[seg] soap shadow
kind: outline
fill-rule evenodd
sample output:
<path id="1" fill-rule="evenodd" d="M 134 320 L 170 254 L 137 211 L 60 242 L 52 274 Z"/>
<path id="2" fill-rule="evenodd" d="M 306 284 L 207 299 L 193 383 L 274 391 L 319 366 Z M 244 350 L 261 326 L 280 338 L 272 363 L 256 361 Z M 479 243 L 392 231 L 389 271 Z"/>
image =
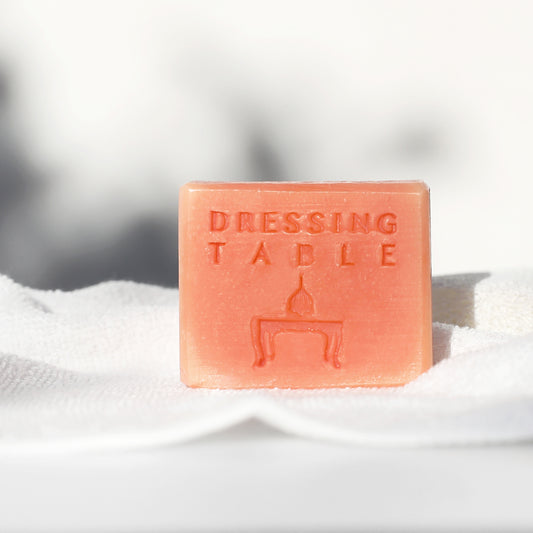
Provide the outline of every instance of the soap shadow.
<path id="1" fill-rule="evenodd" d="M 475 327 L 475 288 L 478 283 L 491 275 L 487 272 L 481 272 L 479 273 L 469 273 L 435 277 L 432 281 L 432 304 L 433 322 L 437 322 L 456 325 L 462 327 Z"/>
<path id="2" fill-rule="evenodd" d="M 490 276 L 490 272 L 478 272 L 434 277 L 432 282 L 433 346 L 433 365 L 449 357 L 451 352 L 451 340 L 454 326 L 476 328 L 475 315 L 475 287 L 481 281 Z"/>
<path id="3" fill-rule="evenodd" d="M 453 326 L 438 324 L 433 324 L 432 337 L 432 345 L 433 365 L 437 364 L 441 361 L 448 358 L 451 353 L 451 343 L 453 328 Z"/>

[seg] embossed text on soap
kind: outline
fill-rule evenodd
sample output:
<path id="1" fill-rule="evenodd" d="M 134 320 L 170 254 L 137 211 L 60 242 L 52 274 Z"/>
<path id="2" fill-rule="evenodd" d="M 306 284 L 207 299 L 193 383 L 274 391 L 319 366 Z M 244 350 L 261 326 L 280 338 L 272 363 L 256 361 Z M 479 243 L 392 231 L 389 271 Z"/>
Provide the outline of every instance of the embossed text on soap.
<path id="1" fill-rule="evenodd" d="M 362 211 L 358 212 L 286 211 L 264 211 L 260 212 L 244 211 L 210 210 L 206 218 L 210 234 L 222 240 L 210 241 L 208 253 L 212 265 L 220 265 L 223 260 L 222 254 L 232 254 L 230 238 L 232 234 L 261 234 L 265 236 L 273 234 L 284 234 L 288 236 L 329 234 L 380 235 L 389 238 L 377 244 L 375 256 L 377 264 L 384 267 L 392 267 L 397 265 L 397 245 L 391 239 L 398 230 L 398 216 L 393 212 L 370 213 Z M 358 243 L 350 241 L 338 241 L 331 244 L 329 253 L 332 259 L 332 265 L 342 267 L 354 267 L 361 262 Z M 297 242 L 293 240 L 288 242 L 287 256 L 292 266 L 311 266 L 315 260 L 315 245 L 308 242 Z M 271 245 L 267 240 L 258 240 L 251 245 L 248 252 L 240 259 L 252 265 L 259 264 L 267 266 L 275 264 L 272 258 Z"/>

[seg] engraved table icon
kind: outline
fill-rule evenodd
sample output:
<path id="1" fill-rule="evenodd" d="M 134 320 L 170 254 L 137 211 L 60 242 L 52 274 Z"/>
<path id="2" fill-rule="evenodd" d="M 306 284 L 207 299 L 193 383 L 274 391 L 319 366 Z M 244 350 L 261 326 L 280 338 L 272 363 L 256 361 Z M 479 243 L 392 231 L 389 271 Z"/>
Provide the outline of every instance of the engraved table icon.
<path id="1" fill-rule="evenodd" d="M 275 357 L 275 338 L 277 334 L 289 332 L 307 332 L 321 335 L 325 341 L 323 356 L 325 362 L 329 363 L 335 368 L 340 368 L 339 354 L 342 342 L 342 321 L 334 320 L 322 320 L 313 318 L 315 312 L 313 299 L 303 285 L 303 277 L 300 273 L 298 289 L 289 296 L 286 306 L 287 311 L 286 316 L 277 318 L 267 317 L 252 317 L 251 324 L 252 342 L 255 352 L 255 359 L 254 366 L 263 367 L 268 361 L 272 361 Z"/>

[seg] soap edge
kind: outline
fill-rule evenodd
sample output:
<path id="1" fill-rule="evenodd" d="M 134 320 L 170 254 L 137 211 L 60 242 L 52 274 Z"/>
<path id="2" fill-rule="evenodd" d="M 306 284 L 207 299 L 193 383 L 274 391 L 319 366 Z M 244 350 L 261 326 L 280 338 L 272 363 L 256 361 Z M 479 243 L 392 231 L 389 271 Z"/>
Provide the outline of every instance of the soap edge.
<path id="1" fill-rule="evenodd" d="M 189 212 L 190 202 L 188 198 L 190 190 L 186 185 L 179 188 L 178 205 L 178 258 L 179 280 L 179 356 L 180 378 L 183 383 L 187 385 L 190 383 L 189 374 L 189 367 L 188 363 L 189 359 L 186 355 L 186 349 L 187 341 L 185 333 L 188 329 L 186 323 L 188 315 L 185 311 L 187 296 L 187 288 L 189 285 L 186 280 L 190 270 L 186 264 L 188 242 L 186 236 L 187 220 Z"/>
<path id="2" fill-rule="evenodd" d="M 353 181 L 281 181 L 208 181 L 192 180 L 181 186 L 180 190 L 184 189 L 190 192 L 211 190 L 218 191 L 226 191 L 233 190 L 237 191 L 258 190 L 266 192 L 292 192 L 296 191 L 307 192 L 363 192 L 413 194 L 417 194 L 430 191 L 428 186 L 423 180 L 409 180 Z"/>

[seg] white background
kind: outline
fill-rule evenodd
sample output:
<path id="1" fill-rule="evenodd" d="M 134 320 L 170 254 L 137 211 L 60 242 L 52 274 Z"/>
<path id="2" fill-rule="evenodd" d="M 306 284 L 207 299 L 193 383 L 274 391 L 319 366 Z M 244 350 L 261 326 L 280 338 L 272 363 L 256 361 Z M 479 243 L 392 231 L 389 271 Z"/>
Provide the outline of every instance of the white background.
<path id="1" fill-rule="evenodd" d="M 5 2 L 0 19 L 0 72 L 3 65 L 9 90 L 5 108 L 5 143 L 16 147 L 33 182 L 46 184 L 12 212 L 6 207 L 0 233 L 0 269 L 22 282 L 47 287 L 76 286 L 115 276 L 168 284 L 175 282 L 175 236 L 178 185 L 193 179 L 226 179 L 423 179 L 432 188 L 433 262 L 435 274 L 533 265 L 533 249 L 529 244 L 532 183 L 533 80 L 531 2 L 115 2 Z M 151 241 L 135 223 L 155 219 L 162 225 Z M 161 263 L 173 262 L 163 273 Z"/>

